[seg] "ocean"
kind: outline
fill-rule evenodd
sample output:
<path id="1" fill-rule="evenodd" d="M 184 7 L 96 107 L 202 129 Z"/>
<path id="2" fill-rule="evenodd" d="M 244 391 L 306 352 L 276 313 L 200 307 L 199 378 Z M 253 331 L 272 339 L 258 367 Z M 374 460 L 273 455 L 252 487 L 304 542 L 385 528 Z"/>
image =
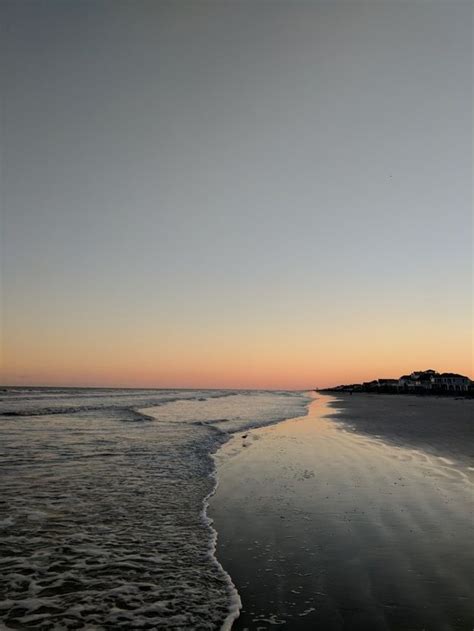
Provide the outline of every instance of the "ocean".
<path id="1" fill-rule="evenodd" d="M 96 389 L 84 388 L 5 388 L 0 394 L 0 619 L 7 629 L 41 629 L 229 629 L 238 612 L 241 601 L 233 583 L 214 556 L 216 534 L 206 513 L 207 500 L 216 487 L 212 454 L 234 433 L 303 415 L 310 400 L 306 393 L 263 391 Z"/>

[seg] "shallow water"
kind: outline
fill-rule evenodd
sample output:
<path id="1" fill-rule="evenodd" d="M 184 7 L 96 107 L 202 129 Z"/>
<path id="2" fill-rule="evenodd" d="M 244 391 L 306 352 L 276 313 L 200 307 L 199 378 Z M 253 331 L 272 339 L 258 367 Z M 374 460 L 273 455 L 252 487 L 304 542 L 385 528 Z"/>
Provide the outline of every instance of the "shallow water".
<path id="1" fill-rule="evenodd" d="M 397 446 L 357 432 L 326 417 L 335 413 L 327 404 L 332 398 L 321 397 L 311 405 L 308 416 L 234 437 L 217 452 L 219 485 L 208 509 L 218 533 L 217 556 L 234 581 L 242 599 L 243 610 L 235 625 L 236 630 L 294 629 L 355 630 L 472 630 L 474 618 L 473 486 L 464 464 L 426 454 L 419 449 Z"/>
<path id="2" fill-rule="evenodd" d="M 230 432 L 302 414 L 308 399 L 303 395 L 289 393 L 206 391 L 145 391 L 74 389 L 14 389 L 1 393 L 0 414 L 0 618 L 8 629 L 134 629 L 188 628 L 215 629 L 234 617 L 239 600 L 230 580 L 213 556 L 214 534 L 203 512 L 203 500 L 214 490 L 213 462 L 209 454 L 228 439 Z"/>

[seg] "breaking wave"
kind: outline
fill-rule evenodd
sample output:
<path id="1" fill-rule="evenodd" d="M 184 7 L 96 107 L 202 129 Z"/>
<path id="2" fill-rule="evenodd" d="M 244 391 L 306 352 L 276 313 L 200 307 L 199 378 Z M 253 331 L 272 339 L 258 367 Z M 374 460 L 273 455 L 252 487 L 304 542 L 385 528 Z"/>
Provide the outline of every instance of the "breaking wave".
<path id="1" fill-rule="evenodd" d="M 297 393 L 207 391 L 132 391 L 78 392 L 39 392 L 34 390 L 1 397 L 0 412 L 11 415 L 0 418 L 0 594 L 0 618 L 7 629 L 187 629 L 229 629 L 241 606 L 235 587 L 214 556 L 216 534 L 206 513 L 207 501 L 216 486 L 214 465 L 211 454 L 229 438 L 229 433 L 303 414 L 308 398 Z"/>

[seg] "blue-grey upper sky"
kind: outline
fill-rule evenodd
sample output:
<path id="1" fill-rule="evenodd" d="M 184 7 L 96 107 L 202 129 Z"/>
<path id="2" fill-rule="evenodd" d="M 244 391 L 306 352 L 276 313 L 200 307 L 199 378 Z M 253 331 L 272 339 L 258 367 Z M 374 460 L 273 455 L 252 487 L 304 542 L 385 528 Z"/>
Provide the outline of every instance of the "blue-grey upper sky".
<path id="1" fill-rule="evenodd" d="M 16 1 L 2 2 L 2 206 L 2 286 L 5 380 L 14 383 L 98 383 L 171 385 L 311 385 L 313 377 L 321 382 L 422 367 L 469 371 L 471 366 L 472 146 L 472 3 L 459 1 L 191 1 Z"/>

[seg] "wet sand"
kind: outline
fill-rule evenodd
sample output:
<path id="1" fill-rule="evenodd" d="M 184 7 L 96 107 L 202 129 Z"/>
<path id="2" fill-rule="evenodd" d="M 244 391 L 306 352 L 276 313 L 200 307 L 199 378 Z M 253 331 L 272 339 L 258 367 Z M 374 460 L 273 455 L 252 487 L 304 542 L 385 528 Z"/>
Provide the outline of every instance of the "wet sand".
<path id="1" fill-rule="evenodd" d="M 419 448 L 426 453 L 452 461 L 464 468 L 471 467 L 474 472 L 474 399 L 406 395 L 340 394 L 329 405 L 335 409 L 333 418 L 336 422 L 340 421 L 357 432 L 366 434 L 371 437 L 379 437 L 395 445 Z"/>
<path id="2" fill-rule="evenodd" d="M 355 630 L 472 630 L 474 619 L 473 481 L 470 461 L 472 444 L 469 421 L 473 407 L 471 401 L 420 399 L 413 397 L 347 397 L 341 401 L 321 395 L 312 403 L 307 416 L 236 436 L 216 453 L 219 485 L 208 509 L 218 533 L 217 556 L 239 590 L 244 608 L 233 629 L 292 629 Z M 435 430 L 430 438 L 430 419 Z"/>

